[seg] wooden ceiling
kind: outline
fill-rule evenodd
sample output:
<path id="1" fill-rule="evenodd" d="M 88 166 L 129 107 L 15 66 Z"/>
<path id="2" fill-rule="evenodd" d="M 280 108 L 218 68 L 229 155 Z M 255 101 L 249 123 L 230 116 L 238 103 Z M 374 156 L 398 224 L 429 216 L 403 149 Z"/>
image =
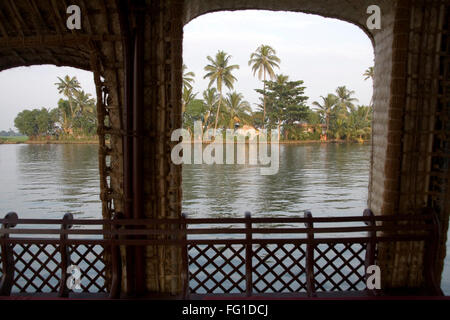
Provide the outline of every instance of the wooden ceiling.
<path id="1" fill-rule="evenodd" d="M 0 5 L 0 70 L 21 66 L 25 66 L 41 64 L 53 64 L 59 66 L 68 66 L 90 70 L 90 52 L 92 44 L 96 42 L 107 42 L 120 44 L 121 39 L 120 35 L 119 18 L 116 0 L 58 0 L 1 0 Z M 82 12 L 81 16 L 82 26 L 81 30 L 69 30 L 66 26 L 67 18 L 71 15 L 66 13 L 69 5 L 78 5 Z"/>

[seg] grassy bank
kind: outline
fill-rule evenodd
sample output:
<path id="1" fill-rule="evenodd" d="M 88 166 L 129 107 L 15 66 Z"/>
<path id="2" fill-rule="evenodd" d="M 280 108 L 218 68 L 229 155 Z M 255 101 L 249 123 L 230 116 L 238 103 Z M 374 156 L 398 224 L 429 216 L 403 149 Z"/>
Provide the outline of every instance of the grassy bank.
<path id="1" fill-rule="evenodd" d="M 98 140 L 28 140 L 23 143 L 27 144 L 97 144 L 99 143 Z"/>
<path id="2" fill-rule="evenodd" d="M 2 137 L 4 136 L 0 137 L 0 144 L 15 144 L 24 143 L 29 139 L 27 138 L 29 137 L 25 136 Z"/>
<path id="3" fill-rule="evenodd" d="M 347 143 L 358 144 L 362 144 L 370 142 L 370 140 L 359 141 L 349 140 L 337 140 L 334 139 L 325 141 L 317 140 L 282 140 L 278 143 L 283 144 L 304 144 L 323 143 Z"/>
<path id="4" fill-rule="evenodd" d="M 46 140 L 29 140 L 29 138 L 25 136 L 20 136 L 18 137 L 0 137 L 0 144 L 97 144 L 99 143 L 97 139 L 81 139 L 77 140 L 75 139 L 53 140 L 52 139 Z M 362 141 L 360 142 L 357 141 L 337 140 L 330 140 L 326 141 L 316 140 L 281 140 L 278 144 L 307 144 L 330 143 L 367 143 L 371 140 Z M 204 142 L 204 144 L 210 144 L 205 142 Z M 226 141 L 223 142 L 227 143 Z"/>
<path id="5" fill-rule="evenodd" d="M 336 140 L 334 139 L 332 140 L 323 141 L 319 140 L 281 140 L 277 143 L 282 144 L 291 145 L 300 144 L 346 144 L 344 143 L 353 144 L 365 144 L 370 142 L 370 140 L 359 141 L 349 140 Z M 222 140 L 224 141 L 221 142 L 225 144 L 232 143 L 234 142 Z M 211 143 L 211 142 L 202 141 L 202 144 L 207 145 Z M 191 141 L 190 144 L 196 143 L 200 143 L 200 141 Z M 188 144 L 190 142 L 183 142 L 185 141 L 181 142 L 184 143 Z M 236 140 L 234 143 L 242 143 L 244 142 L 236 142 Z M 248 140 L 244 143 L 248 144 Z M 270 141 L 267 142 L 270 143 Z"/>
<path id="6" fill-rule="evenodd" d="M 48 139 L 34 140 L 30 140 L 29 137 L 25 136 L 18 136 L 14 137 L 0 137 L 0 144 L 98 144 L 98 140 L 94 138 L 84 139 L 64 139 L 60 140 Z"/>

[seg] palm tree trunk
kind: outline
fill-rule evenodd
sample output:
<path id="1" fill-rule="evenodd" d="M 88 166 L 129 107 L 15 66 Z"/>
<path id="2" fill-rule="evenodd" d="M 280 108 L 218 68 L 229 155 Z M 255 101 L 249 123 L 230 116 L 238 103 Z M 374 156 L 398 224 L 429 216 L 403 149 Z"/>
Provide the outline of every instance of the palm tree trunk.
<path id="1" fill-rule="evenodd" d="M 328 140 L 329 124 L 329 114 L 327 114 L 326 117 L 326 131 L 325 135 L 327 140 Z"/>
<path id="2" fill-rule="evenodd" d="M 74 114 L 72 100 L 69 96 L 69 103 L 71 115 L 71 122 L 73 122 L 74 118 Z M 73 123 L 71 123 L 71 126 L 73 126 Z"/>
<path id="3" fill-rule="evenodd" d="M 280 130 L 281 122 L 279 119 L 278 124 L 278 140 L 280 140 Z"/>
<path id="4" fill-rule="evenodd" d="M 266 70 L 264 67 L 264 75 L 263 92 L 264 92 L 263 99 L 263 130 L 265 127 L 266 109 Z"/>
<path id="5" fill-rule="evenodd" d="M 219 113 L 220 113 L 220 109 L 222 98 L 222 93 L 220 90 L 219 95 L 219 99 L 217 111 L 215 122 L 214 132 L 213 134 L 215 137 L 217 128 Z"/>

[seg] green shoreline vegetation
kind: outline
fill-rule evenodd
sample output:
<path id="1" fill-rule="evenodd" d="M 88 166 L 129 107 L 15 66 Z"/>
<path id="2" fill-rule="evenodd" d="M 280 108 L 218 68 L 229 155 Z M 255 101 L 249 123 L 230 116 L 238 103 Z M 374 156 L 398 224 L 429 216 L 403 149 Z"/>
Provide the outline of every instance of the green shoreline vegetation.
<path id="1" fill-rule="evenodd" d="M 223 133 L 228 129 L 241 129 L 241 133 L 257 132 L 261 129 L 277 130 L 282 144 L 326 142 L 336 143 L 343 142 L 366 142 L 371 139 L 372 101 L 369 106 L 356 104 L 355 92 L 341 85 L 332 93 L 327 93 L 318 101 L 314 101 L 311 106 L 306 105 L 308 97 L 304 95 L 306 87 L 303 80 L 291 80 L 288 75 L 278 74 L 274 70 L 280 68 L 281 61 L 276 55 L 276 51 L 268 45 L 260 45 L 250 56 L 248 64 L 252 68 L 253 76 L 257 76 L 262 83 L 262 89 L 254 89 L 260 95 L 254 111 L 249 102 L 245 100 L 244 95 L 234 89 L 237 79 L 232 73 L 240 67 L 231 63 L 232 56 L 220 49 L 214 57 L 208 55 L 203 78 L 209 80 L 208 87 L 200 93 L 194 91 L 195 74 L 187 70 L 187 66 L 183 64 L 182 97 L 183 127 L 193 134 L 195 122 L 200 122 L 203 133 L 210 129 Z M 41 143 L 70 144 L 98 144 L 96 100 L 82 89 L 77 79 L 68 75 L 63 78 L 58 78 L 56 85 L 58 92 L 64 96 L 57 102 L 57 107 L 25 110 L 16 115 L 14 123 L 20 134 L 11 131 L 7 133 L 0 131 L 0 144 L 26 143 L 37 144 Z M 365 80 L 373 79 L 373 67 L 369 67 L 363 75 Z"/>
<path id="2" fill-rule="evenodd" d="M 276 51 L 268 45 L 261 45 L 251 54 L 248 63 L 252 68 L 253 76 L 257 76 L 261 80 L 263 89 L 254 89 L 260 96 L 254 112 L 249 103 L 244 98 L 243 94 L 233 90 L 237 81 L 232 72 L 240 67 L 231 63 L 232 56 L 223 51 L 219 50 L 214 57 L 208 56 L 206 65 L 204 69 L 206 73 L 203 78 L 209 80 L 208 86 L 201 94 L 193 91 L 193 86 L 195 74 L 187 70 L 187 66 L 183 64 L 183 92 L 182 97 L 183 127 L 192 134 L 194 130 L 194 123 L 199 120 L 204 132 L 209 129 L 213 129 L 214 134 L 219 129 L 224 132 L 228 129 L 243 129 L 243 133 L 253 130 L 265 129 L 278 131 L 281 143 L 342 142 L 357 142 L 362 143 L 371 139 L 372 102 L 369 106 L 361 105 L 354 105 L 359 101 L 354 97 L 355 92 L 343 86 L 339 86 L 334 93 L 328 93 L 321 97 L 321 102 L 314 101 L 310 107 L 305 104 L 308 98 L 304 93 L 306 87 L 302 80 L 290 80 L 288 75 L 276 74 L 274 69 L 279 69 L 281 61 L 276 55 Z M 373 67 L 369 67 L 363 75 L 365 80 L 373 79 Z M 230 91 L 223 95 L 224 85 Z"/>

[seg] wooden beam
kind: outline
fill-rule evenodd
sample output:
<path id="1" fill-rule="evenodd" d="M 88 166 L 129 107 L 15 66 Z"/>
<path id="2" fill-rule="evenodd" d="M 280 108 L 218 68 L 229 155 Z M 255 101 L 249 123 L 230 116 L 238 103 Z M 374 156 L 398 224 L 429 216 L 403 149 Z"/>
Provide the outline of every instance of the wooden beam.
<path id="1" fill-rule="evenodd" d="M 6 19 L 4 15 L 3 14 L 2 10 L 0 10 L 0 29 L 4 37 L 4 38 L 8 39 L 9 37 L 8 33 L 3 23 L 3 21 L 6 21 Z"/>
<path id="2" fill-rule="evenodd" d="M 33 21 L 35 24 L 38 34 L 40 34 L 40 28 L 43 28 L 46 32 L 48 29 L 47 24 L 44 20 L 36 4 L 35 0 L 28 0 L 28 4 L 31 9 L 33 13 Z"/>
<path id="3" fill-rule="evenodd" d="M 105 0 L 100 0 L 99 2 L 101 5 L 103 11 L 101 12 L 105 15 L 106 19 L 106 25 L 108 34 L 111 34 L 111 29 L 109 17 L 108 12 L 107 6 L 105 2 Z"/>
<path id="4" fill-rule="evenodd" d="M 51 0 L 51 3 L 53 11 L 53 15 L 55 18 L 55 24 L 58 26 L 58 30 L 61 32 L 62 29 L 63 31 L 65 26 L 64 19 L 62 19 L 62 18 L 58 9 L 57 2 L 56 4 L 55 0 Z"/>
<path id="5" fill-rule="evenodd" d="M 13 11 L 16 16 L 19 23 L 23 31 L 25 31 L 27 34 L 29 31 L 28 27 L 27 25 L 23 19 L 23 18 L 20 13 L 20 12 L 17 7 L 14 1 L 13 0 L 9 0 L 11 5 L 11 7 Z"/>
<path id="6" fill-rule="evenodd" d="M 89 35 L 85 34 L 81 35 L 65 34 L 67 35 L 56 35 L 36 36 L 26 37 L 24 38 L 20 37 L 8 38 L 0 41 L 0 49 L 5 48 L 16 48 L 35 47 L 39 47 L 44 45 L 51 46 L 68 46 L 76 44 L 82 44 L 88 46 L 89 41 L 101 41 L 118 42 L 123 40 L 122 37 L 114 35 Z"/>
<path id="7" fill-rule="evenodd" d="M 31 19 L 35 29 L 37 35 L 41 35 L 41 30 L 42 24 L 41 26 L 37 19 L 39 13 L 35 11 L 35 7 L 34 9 L 32 2 L 31 4 L 31 0 L 29 0 L 25 2 L 27 3 L 27 4 L 30 9 L 31 14 L 32 18 Z"/>
<path id="8" fill-rule="evenodd" d="M 60 66 L 61 64 L 60 60 L 56 58 L 54 53 L 52 52 L 50 48 L 44 48 L 44 50 L 50 57 L 53 62 L 56 66 Z"/>
<path id="9" fill-rule="evenodd" d="M 26 60 L 15 50 L 13 49 L 9 50 L 13 53 L 13 55 L 19 59 L 21 63 L 25 65 L 26 64 L 27 64 Z"/>
<path id="10" fill-rule="evenodd" d="M 8 0 L 9 1 L 5 1 L 5 3 L 10 11 L 11 12 L 11 16 L 13 21 L 16 26 L 16 29 L 17 33 L 23 37 L 24 37 L 24 35 L 22 27 L 20 23 L 20 21 L 18 21 L 16 15 L 12 6 L 11 7 L 11 2 Z"/>
<path id="11" fill-rule="evenodd" d="M 87 13 L 83 15 L 83 17 L 87 17 L 84 20 L 86 21 L 87 29 L 88 34 L 92 34 L 93 32 L 92 24 L 90 19 L 90 15 L 86 12 L 88 12 L 87 6 L 85 1 L 83 0 L 81 0 L 81 2 L 82 12 Z"/>

